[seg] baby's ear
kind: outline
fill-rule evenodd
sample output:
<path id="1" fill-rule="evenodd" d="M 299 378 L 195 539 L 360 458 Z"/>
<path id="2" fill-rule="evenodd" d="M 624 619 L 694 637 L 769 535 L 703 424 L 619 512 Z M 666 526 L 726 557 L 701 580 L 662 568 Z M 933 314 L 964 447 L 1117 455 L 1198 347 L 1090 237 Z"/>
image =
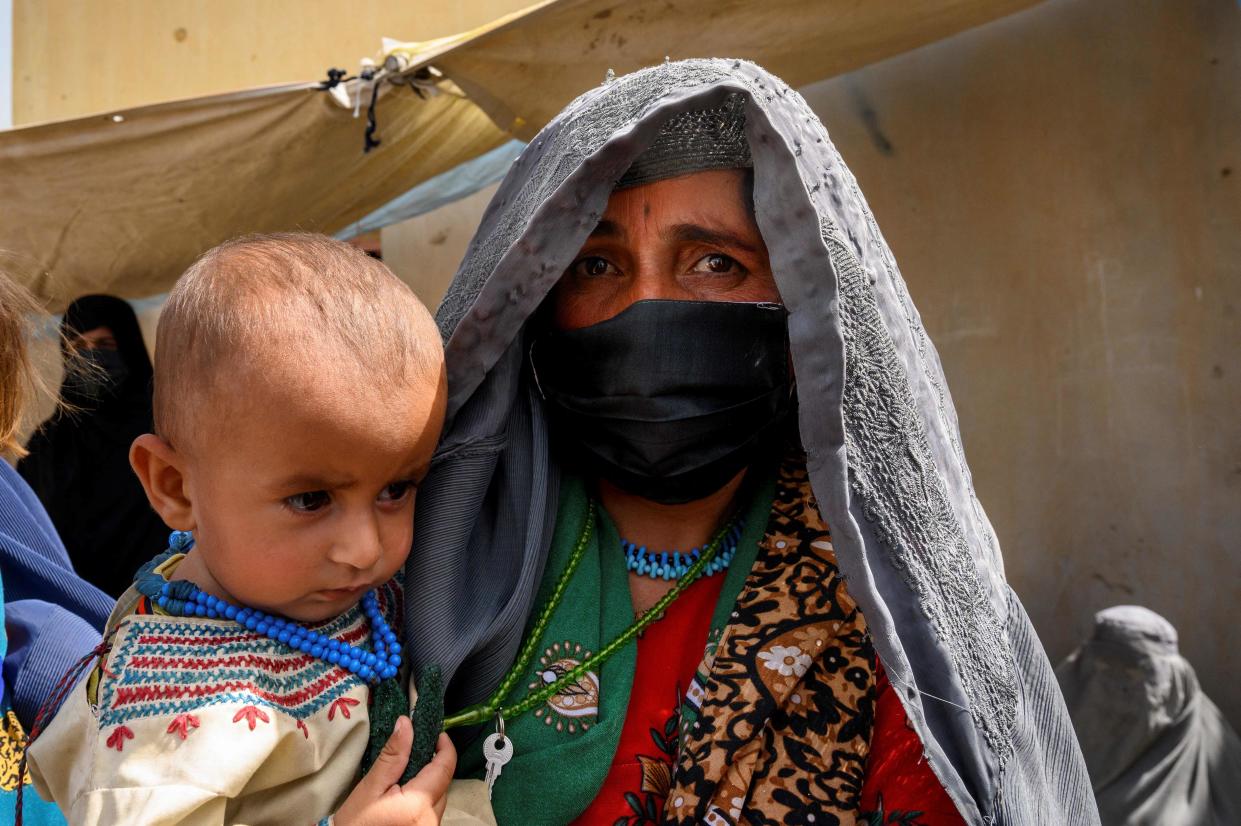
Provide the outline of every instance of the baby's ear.
<path id="1" fill-rule="evenodd" d="M 178 453 L 168 441 L 154 434 L 148 433 L 139 436 L 132 444 L 129 455 L 131 466 L 141 482 L 152 507 L 169 527 L 175 530 L 193 530 L 196 526 L 185 471 L 185 458 Z"/>

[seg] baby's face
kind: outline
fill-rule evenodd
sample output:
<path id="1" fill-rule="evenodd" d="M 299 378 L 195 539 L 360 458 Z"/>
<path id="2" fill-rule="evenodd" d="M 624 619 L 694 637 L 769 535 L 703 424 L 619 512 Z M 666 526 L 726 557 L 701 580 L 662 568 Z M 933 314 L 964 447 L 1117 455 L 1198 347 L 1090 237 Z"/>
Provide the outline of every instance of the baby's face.
<path id="1" fill-rule="evenodd" d="M 232 393 L 225 421 L 204 422 L 213 412 L 199 408 L 193 415 L 200 428 L 190 455 L 186 484 L 193 503 L 196 547 L 183 564 L 183 574 L 208 591 L 238 603 L 309 623 L 334 617 L 358 602 L 366 591 L 390 579 L 403 564 L 411 546 L 416 488 L 427 472 L 442 424 L 445 394 L 442 374 L 407 386 L 377 383 L 361 376 L 326 376 L 321 373 L 266 380 L 234 382 L 209 394 Z"/>

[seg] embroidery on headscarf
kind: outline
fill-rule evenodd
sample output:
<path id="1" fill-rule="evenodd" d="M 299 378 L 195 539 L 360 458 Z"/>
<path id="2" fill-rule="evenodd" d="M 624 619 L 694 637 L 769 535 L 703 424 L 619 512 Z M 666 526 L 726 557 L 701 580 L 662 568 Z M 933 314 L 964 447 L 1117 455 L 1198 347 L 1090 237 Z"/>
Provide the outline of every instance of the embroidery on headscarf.
<path id="1" fill-rule="evenodd" d="M 954 658 L 974 716 L 987 741 L 1004 762 L 1012 748 L 1010 732 L 1015 718 L 1015 677 L 1007 641 L 998 616 L 991 606 L 939 475 L 908 384 L 867 276 L 853 252 L 825 225 L 824 238 L 837 273 L 847 363 L 857 367 L 846 372 L 843 404 L 850 484 L 862 502 L 867 519 L 876 525 L 880 538 L 893 552 L 891 558 L 919 600 L 936 634 Z"/>

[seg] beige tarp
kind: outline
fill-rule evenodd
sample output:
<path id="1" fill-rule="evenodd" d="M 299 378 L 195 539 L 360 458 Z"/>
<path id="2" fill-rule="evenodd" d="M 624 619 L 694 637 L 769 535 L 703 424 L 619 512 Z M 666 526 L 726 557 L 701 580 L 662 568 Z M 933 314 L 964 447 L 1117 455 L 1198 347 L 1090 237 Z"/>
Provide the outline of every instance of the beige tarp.
<path id="1" fill-rule="evenodd" d="M 722 55 L 750 58 L 772 69 L 797 87 L 915 47 L 1032 4 L 1035 0 L 872 0 L 862 3 L 846 0 L 550 0 L 469 33 L 396 50 L 408 71 L 430 64 L 452 79 L 426 98 L 385 81 L 378 109 L 380 148 L 363 155 L 364 121 L 310 84 L 266 88 L 0 132 L 0 265 L 55 308 L 85 291 L 105 291 L 133 298 L 164 291 L 197 254 L 222 240 L 244 232 L 301 229 L 334 232 L 423 181 L 493 148 L 508 137 L 484 113 L 518 136 L 529 137 L 571 98 L 602 80 L 608 67 L 623 72 L 671 57 Z"/>
<path id="2" fill-rule="evenodd" d="M 164 291 L 196 255 L 224 239 L 244 232 L 301 229 L 333 232 L 416 184 L 508 139 L 476 106 L 458 96 L 442 94 L 423 100 L 407 88 L 391 88 L 379 101 L 381 147 L 363 154 L 365 123 L 311 84 L 279 87 L 129 110 L 119 115 L 82 119 L 0 133 L 0 250 L 7 250 L 0 264 L 54 307 L 81 293 L 100 290 L 134 298 Z"/>
<path id="3" fill-rule="evenodd" d="M 797 88 L 941 39 L 1036 4 L 1039 0 L 679 0 L 564 0 L 546 3 L 426 60 L 445 72 L 503 127 L 528 140 L 573 97 L 602 80 L 610 67 L 619 75 L 668 58 L 719 56 L 752 59 Z"/>

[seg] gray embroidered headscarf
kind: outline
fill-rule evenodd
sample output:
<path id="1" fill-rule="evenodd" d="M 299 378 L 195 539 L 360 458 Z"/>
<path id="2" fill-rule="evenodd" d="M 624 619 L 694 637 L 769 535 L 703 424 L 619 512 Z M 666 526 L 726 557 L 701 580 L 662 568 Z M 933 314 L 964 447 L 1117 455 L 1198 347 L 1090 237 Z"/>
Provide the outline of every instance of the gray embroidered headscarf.
<path id="1" fill-rule="evenodd" d="M 1241 737 L 1230 726 L 1216 705 L 1202 692 L 1192 666 L 1179 655 L 1177 631 L 1165 618 L 1141 606 L 1119 605 L 1097 613 L 1091 637 L 1055 669 L 1081 743 L 1105 826 L 1161 826 L 1165 824 L 1241 824 Z"/>
<path id="2" fill-rule="evenodd" d="M 420 491 L 413 552 L 408 564 L 407 637 L 415 668 L 438 663 L 450 681 L 446 701 L 450 710 L 488 697 L 515 657 L 540 582 L 556 515 L 559 472 L 551 458 L 543 404 L 523 371 L 525 325 L 597 225 L 613 190 L 672 119 L 739 103 L 745 106 L 744 133 L 753 167 L 755 214 L 789 318 L 790 343 L 798 382 L 799 425 L 814 493 L 831 529 L 840 567 L 866 617 L 876 650 L 941 781 L 969 823 L 1092 824 L 1098 819 L 1082 759 L 1048 661 L 1022 607 L 1007 585 L 992 528 L 975 497 L 943 371 L 889 250 L 853 177 L 804 100 L 780 80 L 748 62 L 716 59 L 671 63 L 615 79 L 573 101 L 522 153 L 497 192 L 437 315 L 448 353 L 449 420 L 430 475 Z"/>

